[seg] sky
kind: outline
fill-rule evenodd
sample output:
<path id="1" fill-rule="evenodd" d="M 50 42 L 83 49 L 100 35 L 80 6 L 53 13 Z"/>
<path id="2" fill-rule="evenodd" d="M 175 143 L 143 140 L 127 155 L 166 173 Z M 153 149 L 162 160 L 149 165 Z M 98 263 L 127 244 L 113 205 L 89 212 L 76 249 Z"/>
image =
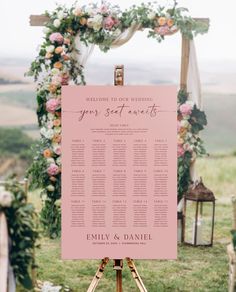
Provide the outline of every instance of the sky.
<path id="1" fill-rule="evenodd" d="M 42 27 L 30 27 L 29 22 L 29 18 L 30 14 L 41 14 L 46 10 L 51 10 L 55 7 L 55 0 L 43 0 L 37 1 L 33 0 L 0 0 L 0 7 L 1 14 L 0 23 L 0 31 L 1 35 L 0 48 L 0 54 L 1 58 L 33 58 L 37 53 L 37 47 L 42 41 Z M 227 61 L 236 61 L 235 17 L 236 5 L 236 0 L 215 1 L 211 0 L 178 0 L 179 6 L 187 7 L 192 17 L 209 17 L 211 22 L 210 30 L 208 34 L 203 36 L 198 36 L 195 41 L 199 59 L 202 61 L 206 60 Z M 152 60 L 159 56 L 159 61 L 163 57 L 175 60 L 180 57 L 180 36 L 179 34 L 166 38 L 165 42 L 159 44 L 154 40 L 146 39 L 144 32 L 138 32 L 128 44 L 107 54 L 107 58 L 113 58 L 119 55 L 120 58 L 136 61 L 145 59 Z M 123 8 L 146 1 L 109 0 L 110 3 L 118 4 Z M 93 58 L 98 60 L 104 58 L 100 51 L 96 48 Z M 56 2 L 70 6 L 75 1 L 67 0 L 57 0 Z M 159 0 L 158 3 L 164 4 L 173 2 L 169 1 Z M 88 3 L 88 1 L 79 1 L 80 4 Z"/>

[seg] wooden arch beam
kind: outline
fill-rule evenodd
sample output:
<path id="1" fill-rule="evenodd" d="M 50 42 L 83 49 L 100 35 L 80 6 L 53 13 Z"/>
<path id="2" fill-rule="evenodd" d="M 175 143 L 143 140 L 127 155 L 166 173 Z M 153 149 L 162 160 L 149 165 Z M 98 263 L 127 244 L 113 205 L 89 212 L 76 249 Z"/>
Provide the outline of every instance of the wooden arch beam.
<path id="1" fill-rule="evenodd" d="M 181 65 L 180 84 L 180 88 L 183 89 L 187 89 L 187 79 L 189 60 L 190 44 L 190 40 L 182 35 L 182 46 L 181 61 Z M 31 15 L 30 18 L 30 25 L 33 26 L 43 26 L 49 21 L 49 17 L 45 15 Z M 209 24 L 209 18 L 194 18 L 195 21 L 210 25 Z"/>

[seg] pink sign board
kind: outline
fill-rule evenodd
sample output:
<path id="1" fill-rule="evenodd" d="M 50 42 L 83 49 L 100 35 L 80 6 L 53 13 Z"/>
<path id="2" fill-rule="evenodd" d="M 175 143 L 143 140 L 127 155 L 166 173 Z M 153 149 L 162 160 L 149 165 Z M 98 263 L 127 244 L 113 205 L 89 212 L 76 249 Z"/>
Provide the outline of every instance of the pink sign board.
<path id="1" fill-rule="evenodd" d="M 174 259 L 177 255 L 177 147 L 176 95 L 177 88 L 173 86 L 64 86 L 62 96 L 62 259 L 100 259 L 105 257 L 121 259 L 127 257 L 135 259 Z"/>

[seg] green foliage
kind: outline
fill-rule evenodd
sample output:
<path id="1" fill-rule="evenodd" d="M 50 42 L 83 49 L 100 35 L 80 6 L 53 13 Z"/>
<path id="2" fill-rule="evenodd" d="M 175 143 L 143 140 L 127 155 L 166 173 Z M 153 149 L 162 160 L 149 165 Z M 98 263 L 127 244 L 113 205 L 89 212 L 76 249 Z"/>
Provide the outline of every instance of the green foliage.
<path id="1" fill-rule="evenodd" d="M 186 152 L 183 157 L 179 157 L 178 160 L 178 200 L 180 200 L 183 196 L 186 191 L 187 191 L 190 184 L 191 182 L 190 173 L 191 157 L 192 159 L 190 152 Z"/>
<path id="2" fill-rule="evenodd" d="M 194 156 L 201 156 L 207 153 L 203 145 L 203 142 L 199 136 L 199 132 L 207 125 L 207 121 L 205 113 L 199 109 L 198 109 L 196 105 L 194 104 L 190 115 L 187 120 L 190 125 L 188 132 L 192 136 L 185 139 L 187 141 L 183 141 L 191 147 L 191 151 L 187 149 L 184 154 L 178 157 L 178 200 L 180 200 L 188 189 L 191 182 L 190 172 L 190 168 L 192 163 L 196 157 Z M 182 121 L 183 117 L 180 110 L 180 106 L 188 102 L 188 93 L 184 90 L 180 90 L 178 94 L 178 119 Z"/>
<path id="3" fill-rule="evenodd" d="M 10 261 L 13 268 L 14 273 L 18 283 L 28 290 L 33 288 L 31 277 L 31 268 L 35 266 L 34 255 L 34 249 L 36 245 L 36 241 L 38 237 L 37 224 L 37 217 L 32 204 L 27 203 L 27 199 L 24 191 L 19 183 L 14 180 L 10 180 L 6 184 L 5 188 L 12 193 L 14 198 L 11 206 L 9 207 L 2 208 L 2 210 L 6 215 L 7 220 L 8 224 L 8 230 L 11 241 Z"/>

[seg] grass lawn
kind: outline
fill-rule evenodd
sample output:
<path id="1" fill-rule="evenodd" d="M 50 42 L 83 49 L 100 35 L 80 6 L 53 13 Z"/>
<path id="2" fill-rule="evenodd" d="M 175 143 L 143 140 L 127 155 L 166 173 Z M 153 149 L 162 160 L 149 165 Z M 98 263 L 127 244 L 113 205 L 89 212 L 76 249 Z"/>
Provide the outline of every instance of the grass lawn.
<path id="1" fill-rule="evenodd" d="M 201 292 L 205 291 L 220 292 L 227 291 L 228 283 L 228 263 L 226 251 L 226 246 L 230 241 L 230 232 L 232 221 L 232 212 L 230 200 L 232 194 L 236 192 L 236 156 L 216 156 L 211 158 L 199 159 L 197 163 L 198 174 L 201 174 L 206 185 L 213 190 L 217 198 L 216 211 L 215 240 L 213 248 L 196 248 L 180 245 L 178 248 L 178 259 L 174 261 L 142 260 L 135 261 L 136 265 L 148 291 L 148 292 L 177 291 Z M 74 261 L 62 261 L 60 258 L 60 240 L 52 240 L 45 238 L 41 238 L 41 249 L 37 249 L 36 256 L 38 267 L 38 279 L 45 281 L 50 281 L 57 285 L 61 284 L 69 286 L 73 291 L 80 292 L 86 291 L 98 267 L 99 261 L 95 260 L 91 261 L 82 260 Z M 112 268 L 112 260 L 107 267 L 104 276 L 100 282 L 96 291 L 107 292 L 115 291 L 115 273 Z M 126 265 L 125 266 L 123 276 L 123 287 L 124 292 L 132 292 L 139 291 L 136 286 Z M 31 199 L 39 209 L 39 203 L 38 194 L 31 194 Z"/>

